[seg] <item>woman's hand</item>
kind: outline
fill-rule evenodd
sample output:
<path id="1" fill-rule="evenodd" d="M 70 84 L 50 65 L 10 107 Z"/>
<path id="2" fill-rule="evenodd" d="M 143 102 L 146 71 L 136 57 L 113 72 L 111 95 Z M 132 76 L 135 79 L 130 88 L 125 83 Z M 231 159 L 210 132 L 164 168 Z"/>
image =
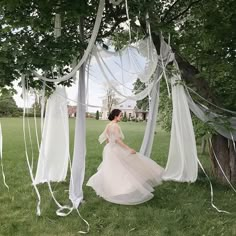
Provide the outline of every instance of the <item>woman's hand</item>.
<path id="1" fill-rule="evenodd" d="M 132 154 L 136 154 L 136 151 L 134 149 L 130 149 L 130 153 Z"/>
<path id="2" fill-rule="evenodd" d="M 124 148 L 129 150 L 130 154 L 136 154 L 136 151 L 135 150 L 131 148 L 127 145 L 119 138 L 117 138 L 116 141 L 120 146 Z"/>

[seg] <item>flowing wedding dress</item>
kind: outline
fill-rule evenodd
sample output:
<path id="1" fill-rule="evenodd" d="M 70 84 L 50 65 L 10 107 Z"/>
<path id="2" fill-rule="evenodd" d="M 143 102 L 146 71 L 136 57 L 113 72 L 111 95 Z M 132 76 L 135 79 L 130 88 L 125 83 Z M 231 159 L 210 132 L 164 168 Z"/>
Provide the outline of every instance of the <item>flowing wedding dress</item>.
<path id="1" fill-rule="evenodd" d="M 153 188 L 161 183 L 163 168 L 155 162 L 147 157 L 144 156 L 139 153 L 131 154 L 129 150 L 116 143 L 117 139 L 124 139 L 124 136 L 118 124 L 113 122 L 107 125 L 103 133 L 99 137 L 99 142 L 102 143 L 107 141 L 103 151 L 103 162 L 99 165 L 97 173 L 90 178 L 87 184 L 95 190 L 98 196 L 100 196 L 106 200 L 113 203 L 128 205 L 133 205 L 142 203 L 149 200 L 155 195 L 151 194 L 154 190 Z"/>

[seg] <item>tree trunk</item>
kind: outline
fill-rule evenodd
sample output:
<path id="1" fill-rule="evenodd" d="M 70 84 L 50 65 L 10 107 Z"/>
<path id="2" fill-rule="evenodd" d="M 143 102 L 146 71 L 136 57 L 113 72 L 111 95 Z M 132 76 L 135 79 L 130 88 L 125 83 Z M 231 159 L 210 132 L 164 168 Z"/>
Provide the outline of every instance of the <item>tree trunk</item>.
<path id="1" fill-rule="evenodd" d="M 205 154 L 206 152 L 207 141 L 205 137 L 206 136 L 203 136 L 201 142 L 201 154 Z"/>
<path id="2" fill-rule="evenodd" d="M 213 172 L 216 178 L 222 182 L 227 183 L 225 176 L 227 177 L 229 181 L 234 182 L 236 182 L 236 153 L 233 146 L 233 142 L 218 134 L 214 134 L 211 139 L 212 147 L 210 144 L 210 155 L 212 163 Z"/>
<path id="3" fill-rule="evenodd" d="M 236 142 L 233 143 L 233 141 L 229 141 L 229 150 L 230 164 L 231 176 L 230 174 L 231 180 L 230 178 L 231 182 L 236 183 L 236 149 L 235 145 L 236 147 Z"/>
<path id="4" fill-rule="evenodd" d="M 233 142 L 229 140 L 218 134 L 217 135 L 213 135 L 212 140 L 212 147 L 209 148 L 210 152 L 210 156 L 212 164 L 213 172 L 218 180 L 221 182 L 227 182 L 222 172 L 213 155 L 213 150 L 221 165 L 224 172 L 228 179 L 232 182 L 236 182 L 236 152 L 234 148 Z M 186 60 L 177 52 L 172 48 L 175 53 L 175 57 L 180 69 L 182 78 L 186 83 L 197 90 L 202 96 L 211 101 L 217 104 L 217 100 L 211 92 L 208 82 L 204 78 L 197 76 L 199 73 L 198 69 L 192 65 Z M 160 52 L 160 41 L 159 34 L 154 33 L 153 31 L 152 36 L 154 44 L 158 52 Z"/>

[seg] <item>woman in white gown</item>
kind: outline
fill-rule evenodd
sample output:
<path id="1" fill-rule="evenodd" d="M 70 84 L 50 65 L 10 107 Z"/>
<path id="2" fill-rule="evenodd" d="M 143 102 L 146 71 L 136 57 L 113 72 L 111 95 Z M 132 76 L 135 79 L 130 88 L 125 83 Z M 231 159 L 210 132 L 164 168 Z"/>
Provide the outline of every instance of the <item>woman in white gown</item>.
<path id="1" fill-rule="evenodd" d="M 100 143 L 107 142 L 103 151 L 103 160 L 98 169 L 97 173 L 92 176 L 88 181 L 87 186 L 91 186 L 96 191 L 97 195 L 110 202 L 119 204 L 130 205 L 140 204 L 149 200 L 153 197 L 153 188 L 161 183 L 163 168 L 159 166 L 156 162 L 138 153 L 123 142 L 124 136 L 118 124 L 117 124 L 121 119 L 122 112 L 118 109 L 114 109 L 111 113 L 108 118 L 111 122 L 106 127 L 103 133 L 99 137 Z"/>

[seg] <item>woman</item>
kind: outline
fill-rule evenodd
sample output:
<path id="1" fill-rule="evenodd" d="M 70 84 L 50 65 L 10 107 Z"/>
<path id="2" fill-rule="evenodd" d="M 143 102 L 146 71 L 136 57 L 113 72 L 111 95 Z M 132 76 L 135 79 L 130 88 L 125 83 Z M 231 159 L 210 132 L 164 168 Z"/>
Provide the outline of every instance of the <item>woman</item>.
<path id="1" fill-rule="evenodd" d="M 99 196 L 110 202 L 127 205 L 133 205 L 142 203 L 151 199 L 153 196 L 152 192 L 154 191 L 153 187 L 161 183 L 161 176 L 164 169 L 161 167 L 152 160 L 138 153 L 123 142 L 124 136 L 118 124 L 121 119 L 122 115 L 121 111 L 118 109 L 113 109 L 108 118 L 111 122 L 106 127 L 103 133 L 99 137 L 99 142 L 102 143 L 106 141 L 107 143 L 104 148 L 103 153 L 103 160 L 98 169 L 97 173 L 92 176 L 88 181 L 87 186 L 91 186 Z"/>

